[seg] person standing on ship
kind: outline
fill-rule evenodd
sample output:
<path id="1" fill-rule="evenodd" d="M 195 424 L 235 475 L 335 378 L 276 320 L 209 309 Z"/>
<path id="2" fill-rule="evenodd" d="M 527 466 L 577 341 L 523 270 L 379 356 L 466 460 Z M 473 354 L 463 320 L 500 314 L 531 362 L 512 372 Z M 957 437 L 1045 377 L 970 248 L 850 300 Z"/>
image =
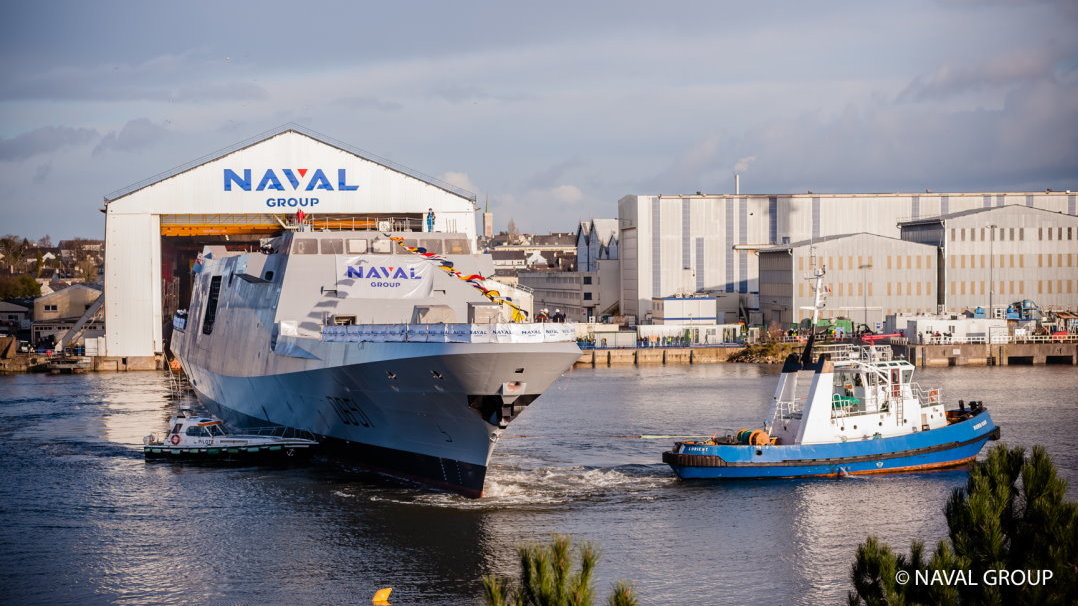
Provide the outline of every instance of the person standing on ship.
<path id="1" fill-rule="evenodd" d="M 434 230 L 435 214 L 432 208 L 428 208 L 425 219 L 426 219 L 426 232 L 433 232 Z"/>

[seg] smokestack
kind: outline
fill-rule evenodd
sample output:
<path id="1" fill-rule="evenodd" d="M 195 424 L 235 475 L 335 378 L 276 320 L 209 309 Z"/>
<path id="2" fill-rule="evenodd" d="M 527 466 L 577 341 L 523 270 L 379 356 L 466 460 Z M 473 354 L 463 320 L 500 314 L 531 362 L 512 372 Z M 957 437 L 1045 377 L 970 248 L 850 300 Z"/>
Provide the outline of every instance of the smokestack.
<path id="1" fill-rule="evenodd" d="M 734 181 L 735 191 L 735 195 L 739 195 L 740 193 L 740 175 L 736 173 L 735 172 Z"/>

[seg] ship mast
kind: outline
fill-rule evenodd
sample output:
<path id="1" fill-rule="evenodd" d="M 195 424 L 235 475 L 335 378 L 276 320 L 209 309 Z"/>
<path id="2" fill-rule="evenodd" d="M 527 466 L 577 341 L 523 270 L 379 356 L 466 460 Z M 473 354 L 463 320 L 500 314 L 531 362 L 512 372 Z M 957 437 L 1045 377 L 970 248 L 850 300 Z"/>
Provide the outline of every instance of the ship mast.
<path id="1" fill-rule="evenodd" d="M 816 328 L 819 316 L 819 311 L 824 307 L 822 280 L 826 272 L 826 268 L 814 268 L 814 275 L 815 282 L 814 291 L 814 303 L 812 307 L 812 317 L 809 337 L 801 357 L 801 364 L 804 369 L 812 364 L 812 350 L 816 336 Z"/>

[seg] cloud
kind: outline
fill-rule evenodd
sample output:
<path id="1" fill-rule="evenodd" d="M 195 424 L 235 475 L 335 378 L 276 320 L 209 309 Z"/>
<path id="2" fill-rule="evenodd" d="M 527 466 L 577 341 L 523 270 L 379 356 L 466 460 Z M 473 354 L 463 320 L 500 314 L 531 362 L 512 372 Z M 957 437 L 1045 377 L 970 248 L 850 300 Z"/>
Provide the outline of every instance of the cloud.
<path id="1" fill-rule="evenodd" d="M 566 173 L 571 170 L 583 167 L 587 164 L 578 158 L 571 158 L 564 161 L 554 164 L 534 175 L 526 181 L 526 186 L 533 189 L 547 188 L 560 181 Z"/>
<path id="2" fill-rule="evenodd" d="M 21 134 L 9 139 L 0 138 L 0 161 L 11 161 L 22 160 L 36 155 L 50 153 L 69 145 L 76 145 L 88 142 L 98 136 L 98 132 L 92 129 L 61 126 L 51 126 L 40 128 Z"/>
<path id="3" fill-rule="evenodd" d="M 385 112 L 401 110 L 404 106 L 400 103 L 393 101 L 388 101 L 372 97 L 356 96 L 338 98 L 335 103 L 351 109 L 372 109 Z"/>
<path id="4" fill-rule="evenodd" d="M 995 87 L 1025 84 L 1052 76 L 1058 62 L 1066 58 L 1066 54 L 1047 48 L 1025 48 L 1010 50 L 973 65 L 957 65 L 950 63 L 940 64 L 933 73 L 916 77 L 900 94 L 898 99 L 919 101 L 939 97 L 943 97 Z"/>
<path id="5" fill-rule="evenodd" d="M 560 202 L 571 204 L 578 202 L 584 197 L 581 189 L 573 185 L 560 185 L 550 190 L 550 194 L 552 197 Z"/>
<path id="6" fill-rule="evenodd" d="M 7 77 L 0 79 L 0 101 L 148 101 L 190 103 L 203 103 L 215 101 L 247 101 L 267 98 L 267 93 L 263 87 L 250 81 L 240 80 L 225 72 L 222 63 L 185 55 L 160 55 L 134 65 L 107 63 L 77 67 L 70 65 L 55 66 L 47 69 L 15 71 Z"/>
<path id="7" fill-rule="evenodd" d="M 648 181 L 648 186 L 655 187 L 657 191 L 678 192 L 696 191 L 704 189 L 703 184 L 707 179 L 708 174 L 717 172 L 721 166 L 730 164 L 720 161 L 721 155 L 719 144 L 722 138 L 717 134 L 713 134 L 697 141 L 670 163 L 667 168 Z"/>
<path id="8" fill-rule="evenodd" d="M 39 185 L 45 183 L 52 171 L 52 167 L 51 163 L 40 164 L 34 171 L 34 174 L 32 178 L 32 182 Z"/>
<path id="9" fill-rule="evenodd" d="M 168 131 L 162 126 L 156 124 L 145 118 L 139 118 L 126 123 L 118 133 L 114 131 L 105 135 L 93 151 L 93 155 L 99 155 L 109 151 L 116 151 L 129 152 L 149 148 L 164 138 Z"/>
<path id="10" fill-rule="evenodd" d="M 478 195 L 479 189 L 471 180 L 468 174 L 463 172 L 454 172 L 450 171 L 442 174 L 439 179 L 453 186 L 469 191 Z"/>

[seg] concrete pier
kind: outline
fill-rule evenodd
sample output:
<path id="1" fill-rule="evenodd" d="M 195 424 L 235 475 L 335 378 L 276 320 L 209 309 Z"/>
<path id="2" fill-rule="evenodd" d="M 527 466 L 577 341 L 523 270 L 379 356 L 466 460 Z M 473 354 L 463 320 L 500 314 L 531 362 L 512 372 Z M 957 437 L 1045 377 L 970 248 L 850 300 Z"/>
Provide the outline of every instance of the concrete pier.
<path id="1" fill-rule="evenodd" d="M 970 366 L 1026 364 L 1036 365 L 1049 364 L 1060 364 L 1073 365 L 1078 364 L 1078 343 L 1034 343 L 978 344 L 962 343 L 956 344 L 895 346 L 896 353 L 903 355 L 917 366 L 926 367 L 953 366 Z"/>
<path id="2" fill-rule="evenodd" d="M 708 364 L 723 363 L 742 349 L 738 347 L 720 348 L 701 348 L 641 348 L 584 350 L 575 364 L 576 367 L 591 367 L 667 365 Z"/>

